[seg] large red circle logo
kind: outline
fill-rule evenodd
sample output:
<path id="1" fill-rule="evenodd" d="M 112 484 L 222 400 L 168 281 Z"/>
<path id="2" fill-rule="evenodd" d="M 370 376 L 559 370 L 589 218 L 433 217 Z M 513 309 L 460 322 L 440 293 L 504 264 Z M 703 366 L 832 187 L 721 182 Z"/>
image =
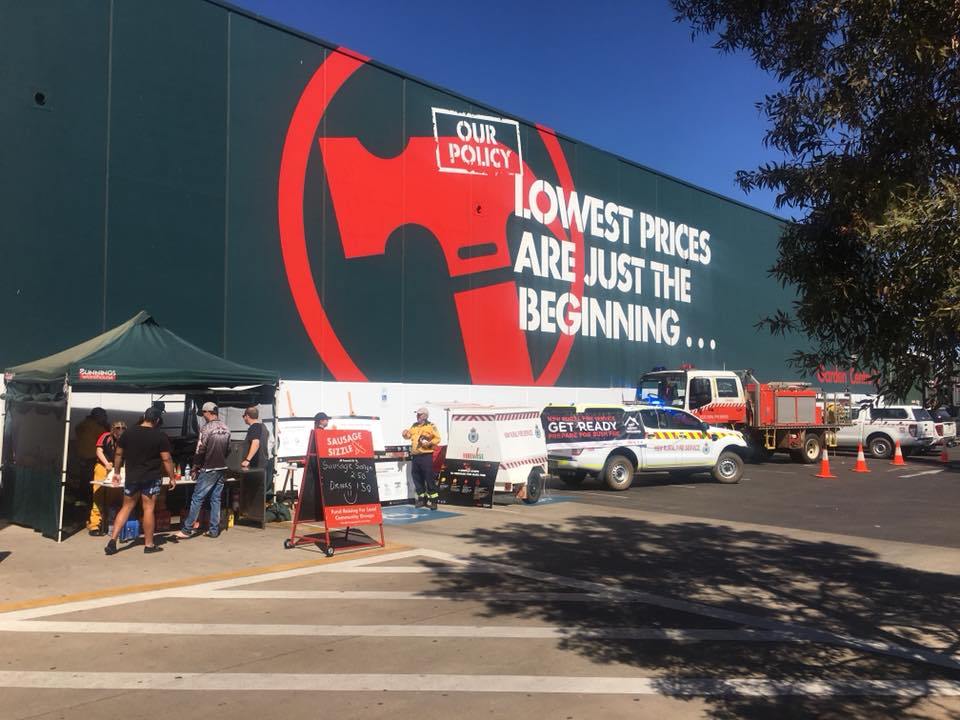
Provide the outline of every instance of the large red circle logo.
<path id="1" fill-rule="evenodd" d="M 282 259 L 293 298 L 304 327 L 320 358 L 337 381 L 367 381 L 367 377 L 345 348 L 324 309 L 310 265 L 304 222 L 304 189 L 311 152 L 327 140 L 319 136 L 318 130 L 331 102 L 341 88 L 369 59 L 340 49 L 331 53 L 310 79 L 295 108 L 287 132 L 281 156 L 278 192 L 278 217 Z M 537 376 L 532 373 L 523 332 L 517 329 L 516 294 L 514 283 L 508 282 L 473 298 L 464 293 L 455 298 L 472 382 L 485 384 L 554 385 L 568 360 L 574 339 L 574 335 L 560 334 L 548 361 Z M 566 160 L 556 136 L 548 129 L 538 126 L 537 132 L 546 149 L 564 193 L 573 192 L 573 182 Z M 584 246 L 582 233 L 571 226 L 569 241 L 574 244 L 574 281 L 569 292 L 581 300 L 583 293 Z M 558 239 L 567 241 L 566 232 L 557 222 L 548 228 Z M 509 261 L 504 237 L 502 248 Z"/>

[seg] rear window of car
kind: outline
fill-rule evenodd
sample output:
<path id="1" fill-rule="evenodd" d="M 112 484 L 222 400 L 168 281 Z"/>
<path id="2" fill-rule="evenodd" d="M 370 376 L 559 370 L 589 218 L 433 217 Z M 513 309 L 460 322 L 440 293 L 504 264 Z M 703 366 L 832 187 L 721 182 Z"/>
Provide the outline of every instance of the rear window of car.
<path id="1" fill-rule="evenodd" d="M 640 413 L 642 423 L 647 430 L 655 430 L 659 429 L 659 424 L 656 410 L 641 410 Z"/>
<path id="2" fill-rule="evenodd" d="M 909 417 L 906 410 L 902 408 L 874 408 L 870 412 L 870 416 L 875 420 L 907 420 Z"/>
<path id="3" fill-rule="evenodd" d="M 698 418 L 685 412 L 671 409 L 666 409 L 662 411 L 661 420 L 661 427 L 665 429 L 677 430 L 696 431 L 702 430 L 703 422 Z"/>
<path id="4" fill-rule="evenodd" d="M 932 421 L 932 417 L 929 412 L 929 411 L 924 408 L 913 408 L 912 410 L 914 417 L 917 421 Z"/>
<path id="5" fill-rule="evenodd" d="M 909 419 L 906 410 L 902 408 L 873 408 L 871 411 L 871 418 L 877 420 L 894 420 Z"/>

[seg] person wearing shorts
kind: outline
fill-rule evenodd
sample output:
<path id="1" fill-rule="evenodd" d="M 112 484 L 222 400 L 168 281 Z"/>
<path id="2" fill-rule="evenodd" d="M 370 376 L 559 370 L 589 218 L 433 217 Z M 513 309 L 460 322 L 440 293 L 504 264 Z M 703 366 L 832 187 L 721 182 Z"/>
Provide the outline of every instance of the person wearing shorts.
<path id="1" fill-rule="evenodd" d="M 175 487 L 176 479 L 172 459 L 169 438 L 157 426 L 162 412 L 157 408 L 151 407 L 146 411 L 140 424 L 127 430 L 118 439 L 114 458 L 112 483 L 119 486 L 121 466 L 126 465 L 123 505 L 115 518 L 110 540 L 105 548 L 105 554 L 110 555 L 117 553 L 117 538 L 140 498 L 143 510 L 144 552 L 148 554 L 158 552 L 163 549 L 154 542 L 155 517 L 154 513 L 156 501 L 161 489 L 163 473 L 170 478 L 170 488 Z"/>

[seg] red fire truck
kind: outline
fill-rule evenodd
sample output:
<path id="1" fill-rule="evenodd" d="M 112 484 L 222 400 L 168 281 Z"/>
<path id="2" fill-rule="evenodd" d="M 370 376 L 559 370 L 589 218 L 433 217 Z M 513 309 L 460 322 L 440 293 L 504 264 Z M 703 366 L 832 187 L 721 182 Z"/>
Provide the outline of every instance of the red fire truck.
<path id="1" fill-rule="evenodd" d="M 685 409 L 713 425 L 732 427 L 744 433 L 757 461 L 765 460 L 774 452 L 788 452 L 796 462 L 813 463 L 819 460 L 822 447 L 836 447 L 837 418 L 825 401 L 818 399 L 818 390 L 806 382 L 778 382 L 760 383 L 749 370 L 741 372 L 691 369 L 681 370 L 656 369 L 642 376 L 637 387 L 637 401 Z"/>

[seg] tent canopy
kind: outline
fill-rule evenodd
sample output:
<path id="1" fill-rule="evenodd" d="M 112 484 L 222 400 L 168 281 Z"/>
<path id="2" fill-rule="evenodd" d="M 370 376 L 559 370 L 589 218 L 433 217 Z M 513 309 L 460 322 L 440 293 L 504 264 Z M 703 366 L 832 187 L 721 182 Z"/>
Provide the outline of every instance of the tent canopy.
<path id="1" fill-rule="evenodd" d="M 77 391 L 201 393 L 212 388 L 235 388 L 249 386 L 276 386 L 279 380 L 277 373 L 238 364 L 209 353 L 186 341 L 158 324 L 149 313 L 142 311 L 128 321 L 102 334 L 56 354 L 6 369 L 7 385 L 40 385 L 67 382 Z"/>

